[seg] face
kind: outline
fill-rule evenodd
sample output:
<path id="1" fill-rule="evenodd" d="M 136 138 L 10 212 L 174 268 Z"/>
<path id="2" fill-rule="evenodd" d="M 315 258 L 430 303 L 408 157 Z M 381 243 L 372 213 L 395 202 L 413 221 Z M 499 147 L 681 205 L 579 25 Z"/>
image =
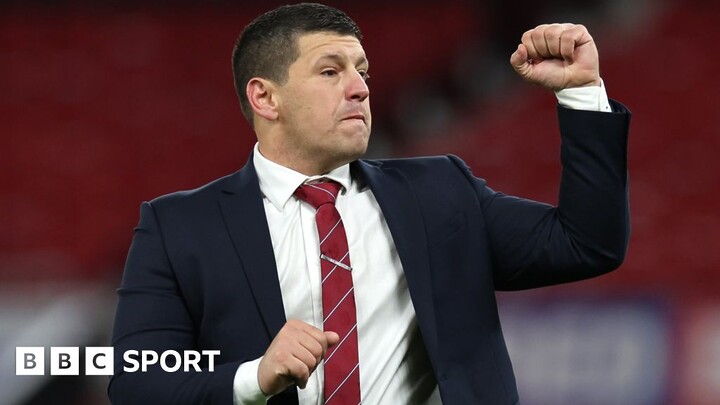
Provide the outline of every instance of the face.
<path id="1" fill-rule="evenodd" d="M 278 112 L 277 143 L 284 157 L 280 163 L 308 175 L 324 173 L 360 157 L 366 151 L 371 128 L 371 118 L 369 102 L 369 90 L 366 82 L 368 67 L 368 62 L 361 44 L 355 37 L 326 33 L 313 33 L 300 36 L 298 40 L 300 56 L 289 68 L 288 82 L 277 88 Z"/>

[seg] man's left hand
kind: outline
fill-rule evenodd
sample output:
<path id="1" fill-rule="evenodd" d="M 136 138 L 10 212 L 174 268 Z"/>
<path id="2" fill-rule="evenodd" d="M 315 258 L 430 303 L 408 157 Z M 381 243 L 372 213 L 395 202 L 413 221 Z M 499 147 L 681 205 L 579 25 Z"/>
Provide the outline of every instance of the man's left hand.
<path id="1" fill-rule="evenodd" d="M 599 58 L 597 49 L 592 37 L 583 25 L 567 24 L 547 24 L 538 26 L 524 33 L 516 51 L 511 55 L 510 62 L 516 72 L 529 82 L 538 84 L 551 90 L 558 91 L 566 88 L 588 86 L 597 86 L 601 84 L 599 73 Z"/>

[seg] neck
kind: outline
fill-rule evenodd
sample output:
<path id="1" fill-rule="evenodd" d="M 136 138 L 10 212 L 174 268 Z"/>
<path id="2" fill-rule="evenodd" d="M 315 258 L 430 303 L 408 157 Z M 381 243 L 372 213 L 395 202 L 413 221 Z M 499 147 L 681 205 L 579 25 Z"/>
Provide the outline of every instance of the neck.
<path id="1" fill-rule="evenodd" d="M 295 153 L 290 153 L 281 149 L 268 147 L 259 141 L 258 148 L 263 157 L 277 164 L 290 169 L 307 176 L 313 176 L 326 174 L 331 171 L 349 162 L 330 162 L 299 156 Z"/>

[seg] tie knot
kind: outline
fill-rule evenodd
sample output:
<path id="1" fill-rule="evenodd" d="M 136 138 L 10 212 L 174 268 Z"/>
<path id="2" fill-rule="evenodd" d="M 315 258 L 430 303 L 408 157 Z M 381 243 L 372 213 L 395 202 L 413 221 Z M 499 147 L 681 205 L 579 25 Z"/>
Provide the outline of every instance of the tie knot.
<path id="1" fill-rule="evenodd" d="M 310 204 L 317 209 L 322 205 L 329 203 L 334 205 L 337 196 L 341 187 L 340 183 L 330 180 L 311 184 L 304 184 L 297 188 L 294 194 L 296 197 Z"/>

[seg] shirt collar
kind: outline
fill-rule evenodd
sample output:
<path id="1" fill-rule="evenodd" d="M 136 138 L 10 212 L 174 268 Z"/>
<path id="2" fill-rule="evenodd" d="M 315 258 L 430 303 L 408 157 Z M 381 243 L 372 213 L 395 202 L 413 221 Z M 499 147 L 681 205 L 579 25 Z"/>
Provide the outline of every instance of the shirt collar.
<path id="1" fill-rule="evenodd" d="M 351 188 L 352 180 L 348 163 L 322 175 L 308 176 L 271 161 L 262 155 L 259 150 L 259 143 L 255 144 L 253 156 L 253 163 L 258 176 L 260 189 L 263 194 L 273 205 L 278 211 L 282 211 L 294 192 L 301 184 L 321 179 L 328 179 L 333 180 L 341 184 L 344 190 L 341 195 Z"/>

